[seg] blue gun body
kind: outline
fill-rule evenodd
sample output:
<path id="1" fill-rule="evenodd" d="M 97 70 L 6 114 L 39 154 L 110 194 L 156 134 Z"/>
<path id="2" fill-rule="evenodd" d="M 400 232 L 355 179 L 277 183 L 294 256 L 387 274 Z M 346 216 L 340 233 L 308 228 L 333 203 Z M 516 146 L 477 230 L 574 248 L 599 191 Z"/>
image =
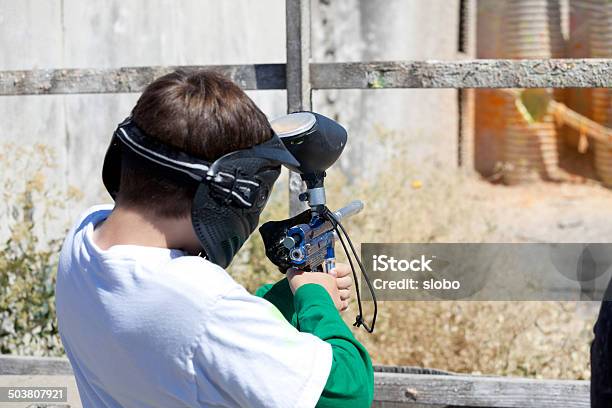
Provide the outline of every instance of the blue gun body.
<path id="1" fill-rule="evenodd" d="M 315 215 L 308 224 L 298 224 L 288 229 L 283 244 L 289 251 L 289 257 L 290 261 L 295 268 L 308 271 L 319 271 L 328 272 L 335 267 L 335 247 L 336 233 L 331 221 L 319 215 Z M 363 203 L 360 201 L 353 201 L 350 204 L 334 213 L 334 217 L 338 220 L 348 217 L 357 213 L 363 209 Z"/>
<path id="2" fill-rule="evenodd" d="M 289 257 L 291 261 L 296 268 L 305 270 L 316 271 L 319 266 L 323 265 L 323 271 L 327 272 L 335 266 L 335 254 L 334 250 L 335 236 L 335 232 L 330 221 L 325 220 L 318 216 L 314 216 L 309 224 L 299 224 L 291 228 L 287 232 L 287 237 L 285 242 L 292 244 L 290 250 Z"/>

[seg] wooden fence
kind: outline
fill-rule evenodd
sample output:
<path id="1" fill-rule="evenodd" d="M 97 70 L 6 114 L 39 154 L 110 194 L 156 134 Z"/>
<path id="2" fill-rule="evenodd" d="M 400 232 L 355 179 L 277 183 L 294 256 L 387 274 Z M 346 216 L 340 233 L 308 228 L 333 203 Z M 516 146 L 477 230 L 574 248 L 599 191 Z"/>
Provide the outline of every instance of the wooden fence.
<path id="1" fill-rule="evenodd" d="M 335 63 L 311 63 L 310 58 L 310 0 L 286 0 L 287 64 L 223 65 L 219 66 L 181 67 L 187 69 L 208 68 L 223 72 L 245 89 L 253 90 L 272 89 L 287 89 L 288 112 L 312 109 L 312 89 L 453 88 L 458 89 L 481 88 L 612 88 L 612 59 L 499 60 L 413 61 Z M 383 407 L 418 406 L 495 407 L 589 407 L 588 383 L 582 381 L 549 381 L 532 379 L 410 373 L 397 368 L 380 368 L 375 377 L 376 385 L 375 406 Z M 67 69 L 0 71 L 0 96 L 19 95 L 140 92 L 153 79 L 180 67 L 131 67 L 111 69 Z M 0 375 L 54 375 L 72 373 L 65 359 L 37 359 L 2 357 L 0 361 Z M 297 174 L 291 174 L 289 185 L 291 214 L 299 211 L 302 204 L 296 198 L 303 185 Z M 459 164 L 469 167 L 474 163 L 461 157 L 459 153 Z M 466 35 L 465 44 L 473 44 L 474 39 Z M 469 147 L 470 140 L 462 140 Z"/>
<path id="2" fill-rule="evenodd" d="M 494 60 L 422 61 L 398 61 L 343 63 L 302 63 L 306 58 L 303 44 L 298 47 L 295 43 L 296 34 L 290 28 L 287 33 L 287 64 L 219 65 L 200 66 L 130 67 L 111 69 L 65 69 L 0 71 L 0 96 L 96 93 L 120 93 L 139 92 L 154 79 L 178 68 L 187 69 L 211 69 L 223 73 L 246 90 L 287 89 L 288 112 L 312 109 L 311 94 L 313 89 L 451 88 L 459 89 L 482 88 L 612 88 L 612 59 Z M 296 214 L 304 207 L 297 197 L 302 189 L 302 181 L 296 173 L 290 175 L 290 214 Z M 458 154 L 460 165 L 473 169 L 473 162 L 468 155 Z M 287 0 L 288 14 L 296 4 L 309 2 Z M 464 149 L 471 145 L 472 141 L 463 139 Z M 295 29 L 299 24 L 287 26 Z"/>
<path id="3" fill-rule="evenodd" d="M 433 370 L 391 366 L 376 366 L 375 371 L 375 398 L 374 407 L 389 408 L 475 407 L 506 408 L 555 408 L 590 407 L 588 381 L 549 380 L 539 380 L 523 378 L 475 376 L 459 375 Z M 0 356 L 0 380 L 3 375 L 20 376 L 57 376 L 72 376 L 72 370 L 66 358 L 45 358 Z"/>

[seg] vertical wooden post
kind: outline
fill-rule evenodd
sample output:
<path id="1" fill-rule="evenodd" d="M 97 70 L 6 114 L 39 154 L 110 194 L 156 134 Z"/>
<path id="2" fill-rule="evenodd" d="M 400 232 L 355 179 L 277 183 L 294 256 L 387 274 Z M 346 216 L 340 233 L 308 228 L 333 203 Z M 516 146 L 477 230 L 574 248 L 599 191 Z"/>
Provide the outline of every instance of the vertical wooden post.
<path id="1" fill-rule="evenodd" d="M 475 128 L 475 89 L 458 89 L 459 140 L 458 141 L 458 166 L 465 172 L 469 174 L 475 171 L 475 148 L 474 144 L 475 136 L 474 132 Z M 460 13 L 460 20 L 459 35 L 460 39 L 459 50 L 464 58 L 471 59 L 476 58 L 476 30 L 477 26 L 476 15 L 476 0 L 461 0 L 459 3 L 461 8 Z"/>
<path id="2" fill-rule="evenodd" d="M 311 16 L 310 0 L 286 0 L 286 60 L 287 103 L 288 113 L 312 109 L 312 105 L 310 77 L 310 61 L 311 51 L 310 44 Z M 297 173 L 290 172 L 289 179 L 289 209 L 290 217 L 306 209 L 305 203 L 299 201 L 298 196 L 304 188 L 302 180 Z"/>

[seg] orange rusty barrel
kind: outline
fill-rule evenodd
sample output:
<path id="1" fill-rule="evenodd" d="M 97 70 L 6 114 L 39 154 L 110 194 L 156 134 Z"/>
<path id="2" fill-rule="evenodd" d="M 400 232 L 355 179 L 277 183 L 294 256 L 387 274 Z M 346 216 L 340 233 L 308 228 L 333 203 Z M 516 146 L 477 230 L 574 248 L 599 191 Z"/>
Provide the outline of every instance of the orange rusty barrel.
<path id="1" fill-rule="evenodd" d="M 559 0 L 508 0 L 506 4 L 503 23 L 504 27 L 504 52 L 507 58 L 554 58 L 564 55 L 565 46 L 561 26 L 561 9 Z"/>
<path id="2" fill-rule="evenodd" d="M 558 162 L 557 132 L 554 120 L 549 113 L 537 122 L 529 122 L 517 107 L 516 98 L 509 94 L 505 112 L 506 127 L 504 153 L 505 151 L 505 165 L 504 181 L 508 184 L 517 184 L 536 181 L 549 176 L 549 166 L 555 166 Z"/>
<path id="3" fill-rule="evenodd" d="M 607 0 L 601 0 L 597 1 L 591 1 L 593 9 L 590 40 L 590 46 L 591 56 L 595 58 L 612 58 L 612 3 Z M 608 127 L 612 127 L 612 92 L 608 89 L 599 89 L 592 89 L 592 118 L 597 122 Z M 599 141 L 595 143 L 594 156 L 595 168 L 600 179 L 607 186 L 612 187 L 612 146 Z"/>
<path id="4" fill-rule="evenodd" d="M 600 0 L 570 0 L 570 32 L 567 56 L 570 58 L 592 58 L 591 48 L 593 31 L 593 27 L 592 23 L 599 13 L 599 6 Z M 567 90 L 566 104 L 575 111 L 590 118 L 593 118 L 592 109 L 592 89 L 588 88 L 575 88 Z M 579 148 L 580 132 L 572 129 L 565 128 L 565 139 L 568 145 L 575 150 Z"/>
<path id="5" fill-rule="evenodd" d="M 558 169 L 558 153 L 559 147 L 557 129 L 552 115 L 546 115 L 536 122 L 529 123 L 517 107 L 515 96 L 509 95 L 505 98 L 504 115 L 505 121 L 504 156 L 505 167 L 504 180 L 507 184 L 525 183 L 553 177 L 549 169 Z M 561 24 L 561 9 L 559 0 L 508 0 L 506 3 L 502 30 L 503 34 L 503 56 L 512 59 L 535 58 L 557 58 L 563 56 L 565 47 Z"/>

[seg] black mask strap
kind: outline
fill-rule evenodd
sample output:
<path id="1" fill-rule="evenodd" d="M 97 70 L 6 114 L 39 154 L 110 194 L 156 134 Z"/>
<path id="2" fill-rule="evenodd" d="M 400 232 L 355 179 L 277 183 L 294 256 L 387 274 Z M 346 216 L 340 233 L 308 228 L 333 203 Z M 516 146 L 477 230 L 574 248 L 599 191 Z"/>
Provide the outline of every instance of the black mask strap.
<path id="1" fill-rule="evenodd" d="M 214 192 L 229 204 L 229 200 L 239 207 L 246 208 L 252 208 L 260 198 L 260 182 L 250 177 L 246 177 L 238 171 L 229 171 L 228 168 L 233 168 L 232 161 L 251 158 L 269 160 L 271 167 L 283 164 L 294 166 L 299 162 L 291 155 L 277 135 L 273 133 L 271 138 L 267 141 L 249 148 L 228 153 L 212 163 L 194 157 L 175 148 L 160 142 L 149 136 L 128 117 L 120 124 L 115 132 L 114 137 L 133 154 L 148 161 L 156 164 L 162 169 L 170 170 L 172 175 L 186 182 L 208 182 Z M 109 178 L 118 179 L 116 174 Z M 110 186 L 118 189 L 118 184 Z M 110 168 L 106 170 L 117 172 Z"/>
<path id="2" fill-rule="evenodd" d="M 170 170 L 181 173 L 182 175 L 199 182 L 205 179 L 210 166 L 209 162 L 196 158 L 160 142 L 148 136 L 128 118 L 120 125 L 115 132 L 116 137 L 127 147 L 134 153 L 146 159 Z"/>

